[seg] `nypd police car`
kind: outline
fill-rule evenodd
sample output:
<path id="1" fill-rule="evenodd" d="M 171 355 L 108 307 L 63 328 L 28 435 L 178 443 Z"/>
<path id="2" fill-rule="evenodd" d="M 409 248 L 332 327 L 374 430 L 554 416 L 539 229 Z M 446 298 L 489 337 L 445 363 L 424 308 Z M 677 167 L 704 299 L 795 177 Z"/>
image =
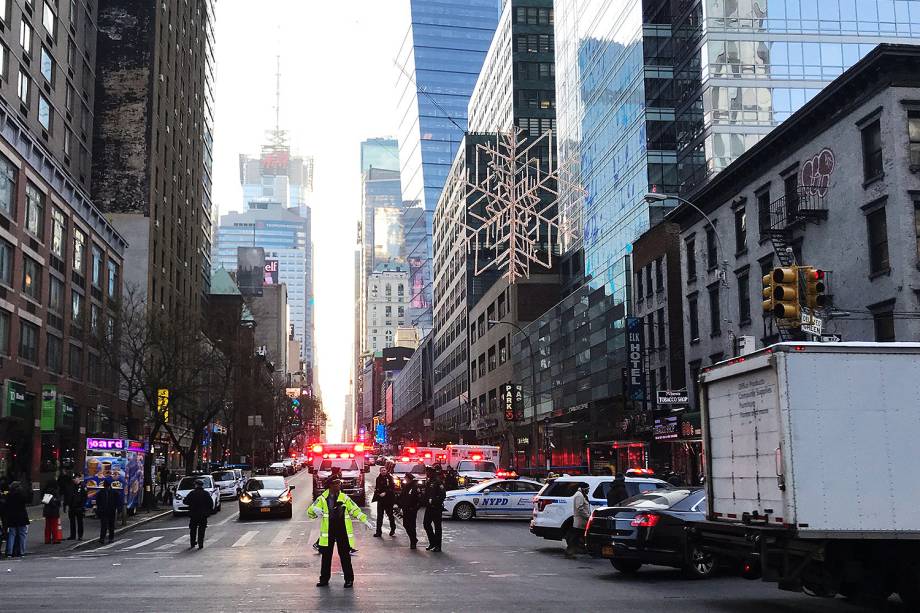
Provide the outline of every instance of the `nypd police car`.
<path id="1" fill-rule="evenodd" d="M 486 517 L 499 516 L 529 519 L 533 506 L 533 498 L 539 492 L 543 485 L 536 481 L 525 479 L 491 479 L 477 484 L 466 490 L 454 490 L 447 492 L 444 504 L 444 513 L 455 519 L 468 520 L 474 517 Z"/>

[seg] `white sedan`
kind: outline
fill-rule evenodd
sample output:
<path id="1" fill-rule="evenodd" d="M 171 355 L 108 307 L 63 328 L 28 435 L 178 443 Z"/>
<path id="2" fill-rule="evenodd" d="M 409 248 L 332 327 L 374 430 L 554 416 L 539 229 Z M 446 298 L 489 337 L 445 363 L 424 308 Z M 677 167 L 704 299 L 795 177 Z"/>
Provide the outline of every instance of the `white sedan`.
<path id="1" fill-rule="evenodd" d="M 178 484 L 173 499 L 173 515 L 176 516 L 182 513 L 187 513 L 189 509 L 185 502 L 185 498 L 195 487 L 195 481 L 202 481 L 204 490 L 210 494 L 212 498 L 214 513 L 219 512 L 221 507 L 220 489 L 215 483 L 210 475 L 197 475 L 183 477 Z"/>
<path id="2" fill-rule="evenodd" d="M 499 516 L 530 519 L 533 506 L 533 498 L 544 485 L 539 482 L 527 479 L 490 479 L 465 490 L 455 490 L 447 492 L 444 504 L 444 513 L 455 519 L 468 520 L 474 517 L 486 517 Z"/>

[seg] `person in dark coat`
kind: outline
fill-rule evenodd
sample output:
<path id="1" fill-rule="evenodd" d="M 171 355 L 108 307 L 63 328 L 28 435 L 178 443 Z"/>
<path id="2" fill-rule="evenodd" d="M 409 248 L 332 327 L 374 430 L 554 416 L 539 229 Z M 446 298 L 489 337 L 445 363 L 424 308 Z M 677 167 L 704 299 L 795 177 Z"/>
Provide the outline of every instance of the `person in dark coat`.
<path id="1" fill-rule="evenodd" d="M 614 480 L 608 490 L 606 498 L 608 506 L 617 506 L 623 501 L 630 497 L 626 487 L 625 478 L 623 474 L 617 474 Z"/>
<path id="2" fill-rule="evenodd" d="M 83 540 L 85 509 L 86 502 L 88 495 L 88 491 L 81 474 L 76 474 L 73 478 L 73 485 L 67 506 L 70 529 L 68 540 Z"/>
<path id="3" fill-rule="evenodd" d="M 214 504 L 211 495 L 203 489 L 203 482 L 199 480 L 195 482 L 195 489 L 186 496 L 185 502 L 189 509 L 190 548 L 194 548 L 197 543 L 199 549 L 203 548 L 205 533 L 207 526 L 207 518 L 213 512 Z"/>
<path id="4" fill-rule="evenodd" d="M 99 490 L 95 498 L 96 502 L 96 514 L 100 521 L 101 526 L 99 540 L 101 545 L 105 543 L 107 533 L 109 543 L 114 542 L 114 529 L 117 512 L 122 508 L 122 501 L 119 492 L 112 489 L 110 481 L 102 481 L 102 490 Z"/>
<path id="5" fill-rule="evenodd" d="M 418 484 L 413 474 L 407 472 L 406 480 L 401 492 L 398 503 L 402 510 L 403 518 L 403 526 L 410 540 L 410 549 L 417 549 L 417 515 L 420 504 L 420 494 Z"/>
<path id="6" fill-rule="evenodd" d="M 459 480 L 459 476 L 456 470 L 452 468 L 448 468 L 445 478 L 444 482 L 444 486 L 446 491 L 451 491 L 455 490 L 460 489 Z"/>
<path id="7" fill-rule="evenodd" d="M 437 552 L 441 552 L 442 536 L 442 519 L 443 505 L 446 495 L 445 490 L 440 478 L 440 466 L 427 468 L 427 481 L 425 493 L 426 507 L 423 520 L 423 524 L 429 543 L 427 550 Z"/>
<path id="8" fill-rule="evenodd" d="M 65 512 L 69 509 L 69 504 L 73 491 L 73 477 L 68 473 L 63 470 L 57 479 L 57 487 L 61 502 L 61 511 Z"/>
<path id="9" fill-rule="evenodd" d="M 4 523 L 8 531 L 8 537 L 6 551 L 7 557 L 21 557 L 25 555 L 27 534 L 30 521 L 27 508 L 27 503 L 31 496 L 26 494 L 20 482 L 14 481 L 5 497 L 4 508 Z"/>
<path id="10" fill-rule="evenodd" d="M 57 484 L 54 480 L 45 485 L 43 492 L 43 504 L 42 513 L 44 520 L 44 544 L 58 544 L 62 541 L 58 538 L 61 532 L 60 524 L 61 500 Z"/>
<path id="11" fill-rule="evenodd" d="M 393 506 L 395 502 L 395 484 L 393 476 L 389 472 L 390 465 L 381 468 L 380 473 L 375 482 L 375 487 L 372 502 L 377 502 L 377 518 L 376 531 L 373 536 L 376 537 L 381 537 L 384 514 L 389 519 L 390 531 L 390 536 L 394 536 L 396 528 L 394 516 Z"/>

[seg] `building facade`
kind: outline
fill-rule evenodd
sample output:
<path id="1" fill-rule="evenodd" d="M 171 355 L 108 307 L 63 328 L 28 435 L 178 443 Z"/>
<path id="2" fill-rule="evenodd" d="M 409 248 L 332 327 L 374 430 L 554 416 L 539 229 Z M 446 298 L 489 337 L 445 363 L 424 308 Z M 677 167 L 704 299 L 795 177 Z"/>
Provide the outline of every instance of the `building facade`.
<path id="1" fill-rule="evenodd" d="M 394 380 L 394 397 L 393 424 L 391 430 L 391 437 L 394 443 L 409 442 L 421 443 L 431 441 L 433 417 L 432 394 L 432 379 L 433 359 L 432 344 L 433 332 L 429 332 L 421 341 L 405 366 Z"/>
<path id="2" fill-rule="evenodd" d="M 401 266 L 382 264 L 367 279 L 367 295 L 365 319 L 367 323 L 365 345 L 372 354 L 386 348 L 396 346 L 397 331 L 406 324 L 408 300 L 408 272 Z"/>
<path id="3" fill-rule="evenodd" d="M 831 309 L 822 311 L 825 334 L 836 334 L 846 341 L 916 341 L 920 336 L 920 325 L 911 314 L 920 308 L 920 246 L 916 222 L 920 217 L 920 142 L 916 139 L 920 126 L 920 50 L 913 46 L 883 45 L 870 53 L 726 169 L 689 196 L 714 222 L 714 228 L 693 212 L 681 206 L 669 217 L 681 225 L 686 361 L 692 403 L 698 404 L 698 375 L 701 368 L 740 353 L 739 339 L 750 338 L 758 349 L 783 339 L 772 315 L 762 310 L 761 278 L 775 267 L 793 262 L 826 270 Z M 726 260 L 727 281 L 719 281 L 722 259 Z M 798 330 L 791 338 L 804 338 Z"/>
<path id="4" fill-rule="evenodd" d="M 200 320 L 209 293 L 212 225 L 211 176 L 213 133 L 214 1 L 140 3 L 129 0 L 105 0 L 99 3 L 95 114 L 92 130 L 96 153 L 92 161 L 92 199 L 128 241 L 126 281 L 145 292 L 149 302 L 170 312 L 187 311 Z"/>
<path id="5" fill-rule="evenodd" d="M 418 240 L 406 246 L 411 263 L 410 284 L 413 290 L 411 319 L 425 332 L 432 326 L 432 218 L 456 152 L 467 129 L 467 105 L 495 30 L 500 12 L 500 0 L 470 0 L 460 3 L 425 0 L 409 0 L 410 22 L 397 55 L 397 79 L 401 178 L 403 198 L 426 213 L 420 221 L 425 221 L 424 237 L 419 227 Z"/>

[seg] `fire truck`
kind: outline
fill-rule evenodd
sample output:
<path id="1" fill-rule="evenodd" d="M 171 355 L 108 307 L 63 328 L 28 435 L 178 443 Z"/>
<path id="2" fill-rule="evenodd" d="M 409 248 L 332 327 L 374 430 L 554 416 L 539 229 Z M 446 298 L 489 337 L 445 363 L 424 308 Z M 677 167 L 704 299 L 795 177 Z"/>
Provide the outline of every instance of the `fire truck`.
<path id="1" fill-rule="evenodd" d="M 314 499 L 322 493 L 326 486 L 326 482 L 333 474 L 337 474 L 342 483 L 341 490 L 350 497 L 360 506 L 364 506 L 366 502 L 365 483 L 365 474 L 369 472 L 370 466 L 366 459 L 365 445 L 361 442 L 349 442 L 347 443 L 318 443 L 311 446 L 309 456 L 309 471 L 313 476 L 313 485 L 312 490 Z"/>

